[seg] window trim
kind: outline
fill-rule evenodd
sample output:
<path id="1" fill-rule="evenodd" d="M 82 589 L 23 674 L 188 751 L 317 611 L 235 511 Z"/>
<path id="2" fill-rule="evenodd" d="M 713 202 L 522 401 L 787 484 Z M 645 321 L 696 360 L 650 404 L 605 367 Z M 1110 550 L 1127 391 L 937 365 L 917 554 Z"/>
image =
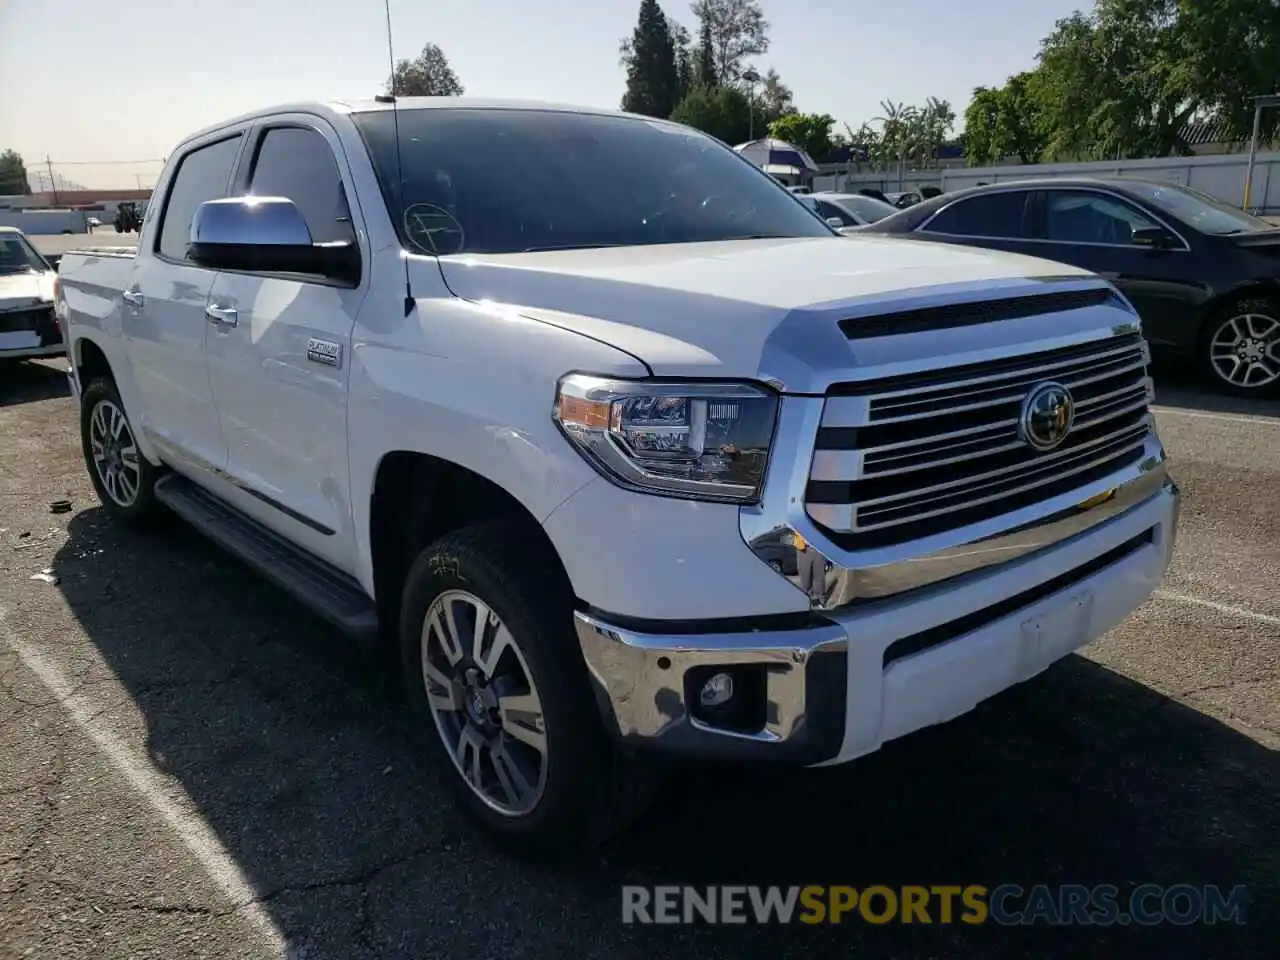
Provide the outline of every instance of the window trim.
<path id="1" fill-rule="evenodd" d="M 1057 186 L 1042 183 L 1034 187 L 1012 184 L 1001 189 L 988 191 L 977 196 L 987 196 L 1003 193 L 1027 191 L 1029 200 L 1038 194 L 1042 197 L 1041 202 L 1045 207 L 1041 214 L 1047 211 L 1048 194 L 1055 191 L 1059 192 L 1068 191 L 1100 194 L 1134 208 L 1170 231 L 1183 246 L 1164 249 L 1162 253 L 1190 252 L 1191 246 L 1183 234 L 1165 219 L 1120 193 L 1106 188 L 1093 186 Z M 983 236 L 974 234 L 960 234 L 926 230 L 927 226 L 945 210 L 977 197 L 972 196 L 957 199 L 940 207 L 914 228 L 911 232 L 965 240 L 1001 240 L 1013 243 L 1036 243 L 1058 245 L 1099 247 L 1108 249 L 1141 250 L 1150 249 L 1130 244 L 1116 244 L 1051 240 L 1047 238 L 1028 237 L 1024 238 Z M 1024 207 L 1024 221 L 1027 212 Z"/>
<path id="2" fill-rule="evenodd" d="M 238 138 L 240 142 L 232 161 L 224 187 L 224 196 L 230 195 L 231 187 L 242 158 L 249 127 L 234 127 L 213 132 L 207 137 L 187 145 L 173 166 L 172 171 L 165 180 L 163 200 L 156 218 L 151 253 L 155 258 L 169 264 L 199 269 L 213 270 L 193 263 L 186 259 L 176 259 L 161 251 L 164 226 L 168 216 L 174 187 L 178 181 L 182 166 L 190 156 L 199 151 Z M 149 202 L 148 212 L 152 209 Z"/>
<path id="3" fill-rule="evenodd" d="M 914 228 L 914 232 L 930 234 L 934 236 L 991 241 L 996 240 L 1011 242 L 1031 242 L 1036 239 L 1030 236 L 1024 237 L 1017 237 L 954 233 L 943 231 L 928 231 L 928 224 L 946 211 L 971 201 L 1007 193 L 1025 193 L 1022 214 L 1022 222 L 1025 228 L 1028 224 L 1028 209 L 1036 192 L 1035 188 L 1019 185 L 1011 185 L 1007 188 L 985 192 L 981 194 L 958 198 L 940 207 Z"/>

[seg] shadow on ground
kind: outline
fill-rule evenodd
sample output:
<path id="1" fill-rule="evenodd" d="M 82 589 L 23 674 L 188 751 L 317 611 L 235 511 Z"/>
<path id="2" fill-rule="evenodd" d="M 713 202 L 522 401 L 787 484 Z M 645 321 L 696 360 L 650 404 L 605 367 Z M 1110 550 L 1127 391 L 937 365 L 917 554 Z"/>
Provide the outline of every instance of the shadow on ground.
<path id="1" fill-rule="evenodd" d="M 69 390 L 65 370 L 65 361 L 61 361 L 62 366 L 55 366 L 46 362 L 40 363 L 25 361 L 5 360 L 0 357 L 0 406 L 14 405 L 69 396 Z"/>
<path id="2" fill-rule="evenodd" d="M 710 769 L 676 772 L 662 800 L 629 835 L 585 861 L 549 868 L 502 858 L 455 816 L 436 778 L 453 772 L 424 769 L 408 747 L 397 681 L 387 661 L 360 651 L 176 521 L 148 535 L 123 532 L 95 508 L 77 516 L 56 562 L 66 600 L 142 715 L 152 761 L 179 782 L 261 895 L 267 909 L 306 959 L 375 957 L 727 957 L 832 956 L 905 957 L 1264 956 L 1277 941 L 1273 914 L 1256 908 L 1247 927 L 1055 928 L 869 925 L 859 920 L 818 928 L 640 927 L 621 925 L 620 884 L 635 884 L 1115 884 L 1247 884 L 1257 902 L 1275 903 L 1280 816 L 1276 755 L 1227 727 L 1084 659 L 1074 658 L 957 722 L 917 735 L 843 769 L 783 775 Z"/>
<path id="3" fill-rule="evenodd" d="M 1156 404 L 1196 411 L 1280 418 L 1280 395 L 1273 391 L 1270 396 L 1240 397 L 1216 391 L 1212 382 L 1191 362 L 1173 357 L 1158 357 L 1153 360 L 1151 372 L 1156 388 Z"/>

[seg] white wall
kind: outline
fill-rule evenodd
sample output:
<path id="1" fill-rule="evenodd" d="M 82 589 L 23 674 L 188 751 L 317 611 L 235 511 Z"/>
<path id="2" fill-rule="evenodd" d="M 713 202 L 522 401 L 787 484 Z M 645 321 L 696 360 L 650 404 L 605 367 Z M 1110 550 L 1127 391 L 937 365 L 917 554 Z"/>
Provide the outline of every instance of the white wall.
<path id="1" fill-rule="evenodd" d="M 883 171 L 819 177 L 814 178 L 814 190 L 876 188 L 889 192 L 932 185 L 949 192 L 974 186 L 981 182 L 990 183 L 1045 177 L 1100 176 L 1127 176 L 1186 185 L 1238 206 L 1243 204 L 1244 183 L 1248 160 L 1248 153 L 1086 163 L 1022 165 L 905 172 L 901 187 L 897 174 Z M 1258 153 L 1256 159 L 1250 207 L 1265 213 L 1280 212 L 1280 152 Z"/>

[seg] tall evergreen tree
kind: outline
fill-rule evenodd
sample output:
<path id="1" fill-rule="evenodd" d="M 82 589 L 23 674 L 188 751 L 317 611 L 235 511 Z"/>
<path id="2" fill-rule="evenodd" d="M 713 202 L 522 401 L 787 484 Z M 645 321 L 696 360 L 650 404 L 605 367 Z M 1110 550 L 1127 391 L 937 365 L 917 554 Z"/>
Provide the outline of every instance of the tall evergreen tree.
<path id="1" fill-rule="evenodd" d="M 667 118 L 679 100 L 679 82 L 674 45 L 666 17 L 656 0 L 641 0 L 637 25 L 633 33 L 626 89 L 621 104 L 623 110 L 655 117 Z"/>
<path id="2" fill-rule="evenodd" d="M 700 84 L 707 86 L 714 86 L 717 82 L 717 74 L 715 66 L 715 53 L 710 21 L 704 19 L 702 22 L 698 55 L 697 79 Z"/>

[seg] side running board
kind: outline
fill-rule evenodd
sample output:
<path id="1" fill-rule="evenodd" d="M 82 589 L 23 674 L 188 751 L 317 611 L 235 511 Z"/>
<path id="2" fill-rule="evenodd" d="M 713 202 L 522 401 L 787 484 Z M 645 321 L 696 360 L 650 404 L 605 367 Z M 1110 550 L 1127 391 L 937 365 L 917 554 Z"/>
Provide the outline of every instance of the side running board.
<path id="1" fill-rule="evenodd" d="M 155 494 L 160 501 L 220 546 L 254 568 L 286 592 L 340 629 L 364 641 L 375 641 L 379 633 L 375 604 L 354 579 L 311 556 L 180 475 L 171 472 L 156 483 Z"/>

